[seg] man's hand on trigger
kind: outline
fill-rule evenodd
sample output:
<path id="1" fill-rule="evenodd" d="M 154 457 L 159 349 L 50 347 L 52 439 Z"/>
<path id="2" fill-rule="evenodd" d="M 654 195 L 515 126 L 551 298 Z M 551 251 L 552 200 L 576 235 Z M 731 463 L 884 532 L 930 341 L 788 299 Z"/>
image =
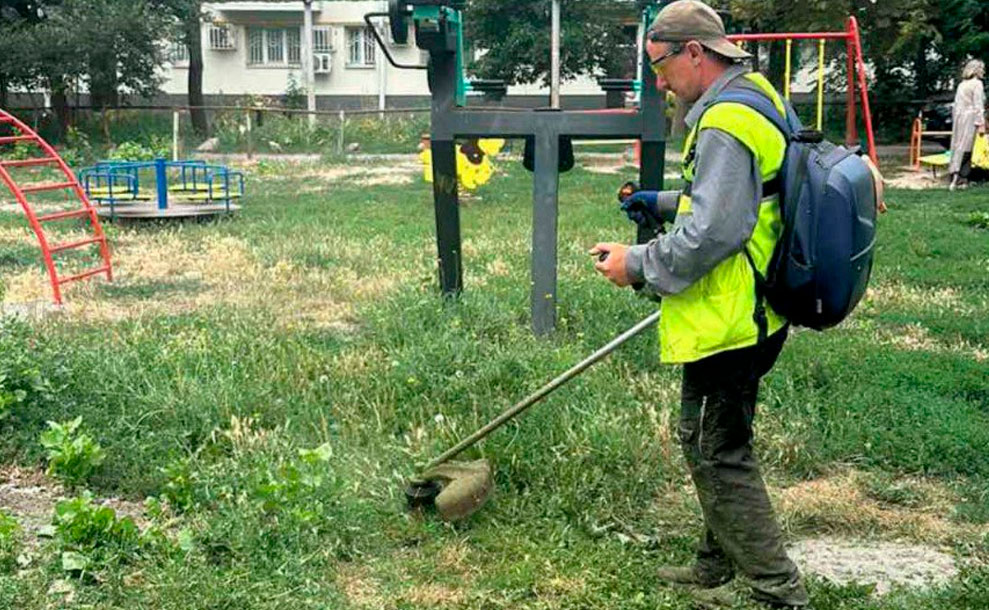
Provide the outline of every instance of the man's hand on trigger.
<path id="1" fill-rule="evenodd" d="M 658 191 L 639 190 L 622 200 L 621 210 L 625 212 L 628 218 L 637 224 L 641 225 L 648 224 L 657 224 L 661 223 L 658 205 Z"/>
<path id="2" fill-rule="evenodd" d="M 631 283 L 626 272 L 625 262 L 627 247 L 621 244 L 604 242 L 596 244 L 588 253 L 598 258 L 594 265 L 596 270 L 613 283 L 621 287 L 627 286 Z"/>

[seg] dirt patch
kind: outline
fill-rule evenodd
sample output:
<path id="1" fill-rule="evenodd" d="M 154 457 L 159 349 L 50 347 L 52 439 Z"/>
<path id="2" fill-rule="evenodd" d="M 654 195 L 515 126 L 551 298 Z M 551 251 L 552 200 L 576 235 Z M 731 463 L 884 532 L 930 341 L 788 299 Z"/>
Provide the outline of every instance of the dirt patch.
<path id="1" fill-rule="evenodd" d="M 958 571 L 954 558 L 949 554 L 928 546 L 889 542 L 860 542 L 835 538 L 818 538 L 798 541 L 788 548 L 789 555 L 804 572 L 814 574 L 839 585 L 857 584 L 874 586 L 875 595 L 883 595 L 896 588 L 926 588 L 945 584 L 956 576 Z"/>
<path id="2" fill-rule="evenodd" d="M 0 317 L 5 316 L 13 317 L 32 322 L 39 321 L 63 314 L 65 310 L 63 306 L 54 304 L 46 300 L 37 300 L 21 303 L 0 303 Z"/>
<path id="3" fill-rule="evenodd" d="M 935 178 L 929 169 L 924 169 L 917 171 L 907 168 L 900 168 L 888 176 L 884 176 L 884 180 L 887 188 L 914 190 L 939 189 L 946 188 L 945 174 Z"/>
<path id="4" fill-rule="evenodd" d="M 7 465 L 0 468 L 0 509 L 14 516 L 27 534 L 26 542 L 30 547 L 38 543 L 38 534 L 41 529 L 51 524 L 55 506 L 60 501 L 72 496 L 64 487 L 38 470 Z M 147 526 L 142 504 L 115 498 L 94 499 L 95 504 L 111 507 L 119 518 L 130 517 L 142 529 Z"/>
<path id="5" fill-rule="evenodd" d="M 352 180 L 362 184 L 402 184 L 411 182 L 414 175 L 422 173 L 422 164 L 403 162 L 392 165 L 364 166 L 360 165 L 346 165 L 323 167 L 316 168 L 296 174 L 297 178 L 315 179 L 320 181 L 329 183 Z"/>

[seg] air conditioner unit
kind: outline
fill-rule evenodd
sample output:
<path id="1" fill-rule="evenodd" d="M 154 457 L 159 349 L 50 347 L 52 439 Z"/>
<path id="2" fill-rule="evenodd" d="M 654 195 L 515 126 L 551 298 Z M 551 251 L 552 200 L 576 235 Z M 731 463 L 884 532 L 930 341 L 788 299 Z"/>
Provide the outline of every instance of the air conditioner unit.
<path id="1" fill-rule="evenodd" d="M 314 74 L 330 74 L 332 67 L 332 55 L 328 53 L 317 53 L 313 55 L 314 61 Z"/>

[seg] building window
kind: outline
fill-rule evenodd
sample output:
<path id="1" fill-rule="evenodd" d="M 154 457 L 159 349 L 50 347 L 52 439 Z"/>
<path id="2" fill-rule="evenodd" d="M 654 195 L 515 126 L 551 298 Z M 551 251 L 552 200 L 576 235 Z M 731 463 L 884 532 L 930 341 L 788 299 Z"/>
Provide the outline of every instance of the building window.
<path id="1" fill-rule="evenodd" d="M 301 64 L 301 30 L 297 27 L 292 28 L 248 28 L 247 34 L 248 42 L 248 66 L 295 66 Z"/>
<path id="2" fill-rule="evenodd" d="M 313 53 L 332 53 L 332 46 L 331 31 L 329 27 L 325 26 L 313 27 Z"/>
<path id="3" fill-rule="evenodd" d="M 286 32 L 287 54 L 289 64 L 296 65 L 301 64 L 301 31 L 298 29 L 288 29 Z"/>
<path id="4" fill-rule="evenodd" d="M 209 49 L 214 50 L 236 50 L 236 37 L 233 28 L 227 24 L 210 24 L 208 32 Z"/>
<path id="5" fill-rule="evenodd" d="M 348 65 L 355 66 L 371 66 L 375 65 L 376 42 L 373 35 L 367 27 L 346 28 L 348 49 Z"/>
<path id="6" fill-rule="evenodd" d="M 259 65 L 264 63 L 264 41 L 263 30 L 253 28 L 249 28 L 248 33 L 248 65 Z"/>
<path id="7" fill-rule="evenodd" d="M 279 64 L 285 62 L 285 46 L 286 38 L 284 29 L 265 29 L 266 45 L 266 63 L 275 63 Z"/>

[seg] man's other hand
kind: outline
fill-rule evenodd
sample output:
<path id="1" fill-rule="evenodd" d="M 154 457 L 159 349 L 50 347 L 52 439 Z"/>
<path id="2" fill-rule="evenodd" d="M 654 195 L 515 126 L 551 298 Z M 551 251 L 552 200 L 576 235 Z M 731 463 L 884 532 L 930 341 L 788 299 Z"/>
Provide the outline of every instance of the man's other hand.
<path id="1" fill-rule="evenodd" d="M 625 262 L 627 246 L 616 243 L 597 243 L 588 253 L 598 258 L 594 265 L 595 269 L 613 283 L 621 287 L 628 286 L 630 281 L 626 272 Z"/>

